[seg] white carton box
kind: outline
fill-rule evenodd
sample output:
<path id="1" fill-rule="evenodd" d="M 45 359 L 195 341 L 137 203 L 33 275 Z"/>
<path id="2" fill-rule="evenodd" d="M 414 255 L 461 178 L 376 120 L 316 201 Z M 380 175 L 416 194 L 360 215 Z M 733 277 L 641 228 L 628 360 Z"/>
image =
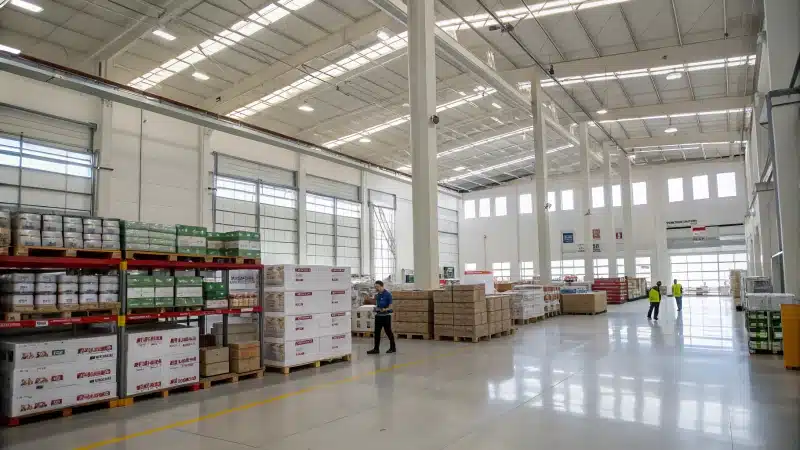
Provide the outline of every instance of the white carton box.
<path id="1" fill-rule="evenodd" d="M 73 338 L 62 335 L 50 336 L 30 336 L 10 337 L 0 343 L 0 368 L 11 370 L 15 369 L 36 367 L 73 362 L 85 364 L 102 361 L 116 360 L 117 354 L 116 336 L 112 335 L 100 335 L 88 337 L 79 337 Z"/>
<path id="2" fill-rule="evenodd" d="M 332 287 L 339 288 L 351 288 L 351 268 L 349 267 L 336 266 L 330 268 L 331 283 Z"/>
<path id="3" fill-rule="evenodd" d="M 321 358 L 328 357 L 336 357 L 352 354 L 352 336 L 350 332 L 343 333 L 319 337 L 319 353 Z"/>
<path id="4" fill-rule="evenodd" d="M 302 290 L 329 289 L 333 287 L 331 279 L 330 266 L 304 265 L 285 264 L 283 265 L 275 265 L 265 266 L 264 284 L 268 286 L 281 286 L 289 290 Z"/>
<path id="5" fill-rule="evenodd" d="M 268 337 L 264 339 L 265 362 L 270 365 L 283 367 L 311 362 L 320 359 L 318 338 L 313 338 L 294 340 L 287 340 L 278 338 Z"/>
<path id="6" fill-rule="evenodd" d="M 318 333 L 318 315 L 300 315 L 288 316 L 281 313 L 264 313 L 264 336 L 273 337 L 289 340 L 294 340 L 315 337 Z"/>
<path id="7" fill-rule="evenodd" d="M 3 400 L 3 413 L 8 417 L 18 417 L 48 411 L 56 410 L 72 406 L 116 398 L 117 388 L 116 382 L 106 382 L 108 383 L 83 384 L 68 386 L 58 389 L 40 389 L 17 395 L 13 394 Z"/>
<path id="8" fill-rule="evenodd" d="M 331 312 L 350 311 L 352 306 L 351 290 L 349 287 L 345 289 L 334 289 L 330 291 L 331 297 Z"/>
<path id="9" fill-rule="evenodd" d="M 352 331 L 351 324 L 351 314 L 348 310 L 344 312 L 335 312 L 330 314 L 331 320 L 331 332 L 335 334 L 348 333 L 348 334 Z"/>
<path id="10" fill-rule="evenodd" d="M 128 344 L 129 354 L 144 358 L 151 356 L 162 356 L 168 354 L 180 353 L 185 352 L 193 348 L 197 348 L 199 343 L 199 329 L 196 327 L 171 327 L 158 326 L 148 328 L 144 330 L 132 332 L 128 334 Z"/>
<path id="11" fill-rule="evenodd" d="M 164 373 L 164 381 L 167 388 L 172 387 L 199 382 L 199 370 L 200 366 L 199 357 L 199 348 L 194 351 L 171 356 L 167 358 Z"/>
<path id="12" fill-rule="evenodd" d="M 67 386 L 82 384 L 91 384 L 115 382 L 116 378 L 116 360 L 111 360 L 91 364 L 79 363 L 67 363 L 31 368 L 24 368 L 0 372 L 0 386 L 16 395 L 22 395 L 33 391 L 45 389 L 61 389 Z"/>
<path id="13" fill-rule="evenodd" d="M 137 357 L 131 354 L 127 363 L 126 395 L 131 395 L 154 391 L 164 388 L 164 365 L 167 357 L 162 356 Z"/>
<path id="14" fill-rule="evenodd" d="M 68 389 L 73 396 L 69 399 L 71 405 L 77 405 L 96 402 L 116 398 L 117 396 L 117 385 L 116 381 L 111 382 L 72 386 Z"/>
<path id="15" fill-rule="evenodd" d="M 282 290 L 282 288 L 277 288 L 267 287 L 264 292 L 265 302 L 265 311 L 283 313 L 289 315 L 298 315 L 328 312 L 332 311 L 331 291 L 327 290 L 321 291 L 304 291 Z"/>

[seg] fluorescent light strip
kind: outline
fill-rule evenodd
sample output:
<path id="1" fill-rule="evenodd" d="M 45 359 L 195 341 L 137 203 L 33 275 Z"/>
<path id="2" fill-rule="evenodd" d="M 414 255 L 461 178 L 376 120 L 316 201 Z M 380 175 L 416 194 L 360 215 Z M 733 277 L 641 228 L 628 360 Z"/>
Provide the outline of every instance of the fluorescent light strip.
<path id="1" fill-rule="evenodd" d="M 355 133 L 321 144 L 325 147 L 330 149 L 338 147 L 344 144 L 379 132 L 392 127 L 400 125 L 410 120 L 409 114 L 391 120 L 371 127 L 356 133 Z M 457 107 L 466 103 L 479 100 L 495 93 L 495 89 L 491 88 L 482 90 L 477 94 L 457 99 L 437 106 L 436 111 L 440 112 Z"/>
<path id="2" fill-rule="evenodd" d="M 437 158 L 443 157 L 466 150 L 473 148 L 499 140 L 503 139 L 524 133 L 533 131 L 533 127 L 531 126 L 486 138 L 442 152 L 437 154 Z"/>
<path id="3" fill-rule="evenodd" d="M 687 143 L 674 145 L 656 146 L 650 146 L 634 147 L 631 149 L 638 153 L 643 152 L 651 152 L 651 150 L 645 150 L 648 149 L 658 149 L 656 151 L 666 151 L 685 150 L 698 149 L 702 145 L 717 145 L 740 144 L 746 142 L 741 140 L 737 140 L 735 141 L 721 141 L 697 143 Z M 692 146 L 689 148 L 685 148 L 681 146 Z M 665 147 L 676 147 L 674 148 L 663 148 Z"/>
<path id="4" fill-rule="evenodd" d="M 0 52 L 6 52 L 14 54 L 20 54 L 21 52 L 22 51 L 16 48 L 0 44 Z"/>
<path id="5" fill-rule="evenodd" d="M 735 67 L 745 65 L 754 65 L 756 56 L 753 55 L 722 59 L 667 66 L 656 67 L 647 69 L 639 69 L 615 72 L 610 72 L 578 76 L 558 78 L 558 81 L 563 85 L 567 85 L 581 83 L 590 83 L 616 79 L 620 80 L 624 79 L 663 75 L 678 72 L 689 72 L 709 70 L 728 67 Z M 541 82 L 541 87 L 549 87 L 556 86 L 556 82 L 549 79 Z M 530 90 L 530 82 L 520 82 L 517 87 L 522 90 Z"/>
<path id="6" fill-rule="evenodd" d="M 447 183 L 482 174 L 487 172 L 534 159 L 534 155 L 530 155 L 521 158 L 501 163 L 488 167 L 476 170 L 471 170 L 466 173 L 445 179 L 440 182 Z M 566 149 L 574 147 L 574 144 L 566 144 L 566 145 L 547 150 L 547 154 L 554 153 Z"/>
<path id="7" fill-rule="evenodd" d="M 407 47 L 407 31 L 391 37 L 381 30 L 377 35 L 380 41 L 365 49 L 355 52 L 340 60 L 308 75 L 259 99 L 228 113 L 227 116 L 239 119 L 243 119 L 296 96 L 384 56 L 401 50 Z M 535 17 L 569 12 L 624 2 L 632 0 L 602 0 L 598 1 L 580 0 L 561 0 L 544 2 L 529 6 Z M 497 24 L 488 13 L 465 17 L 466 23 L 459 18 L 439 21 L 435 24 L 446 31 L 450 31 L 469 28 L 468 23 L 477 29 Z M 497 11 L 496 13 L 503 22 L 530 19 L 531 15 L 526 7 Z M 260 109 L 255 107 L 264 104 Z"/>
<path id="8" fill-rule="evenodd" d="M 243 39 L 282 19 L 294 11 L 301 9 L 315 0 L 279 0 L 275 3 L 272 3 L 259 11 L 248 16 L 248 20 L 242 20 L 233 25 L 228 29 L 220 33 L 157 67 L 128 83 L 128 86 L 143 90 L 147 90 L 172 76 L 228 47 L 232 46 Z"/>
<path id="9" fill-rule="evenodd" d="M 24 9 L 31 12 L 36 13 L 43 11 L 43 9 L 41 6 L 22 0 L 11 0 L 10 4 L 19 8 Z"/>
<path id="10" fill-rule="evenodd" d="M 710 111 L 687 113 L 678 113 L 669 115 L 665 115 L 641 117 L 616 119 L 602 120 L 596 123 L 602 124 L 619 122 L 640 121 L 667 119 L 672 119 L 688 117 L 714 115 L 735 114 L 740 113 L 744 110 L 746 115 L 751 112 L 751 107 L 744 108 L 732 109 L 726 110 Z M 591 126 L 597 126 L 592 123 Z"/>

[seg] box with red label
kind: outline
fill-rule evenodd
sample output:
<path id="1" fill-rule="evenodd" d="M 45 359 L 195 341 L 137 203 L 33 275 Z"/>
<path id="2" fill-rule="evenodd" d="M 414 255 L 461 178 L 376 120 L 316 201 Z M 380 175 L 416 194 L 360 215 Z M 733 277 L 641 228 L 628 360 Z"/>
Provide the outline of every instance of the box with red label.
<path id="1" fill-rule="evenodd" d="M 332 283 L 331 267 L 318 265 L 304 265 L 285 264 L 281 265 L 269 265 L 264 267 L 264 286 L 279 286 L 289 290 L 304 290 L 329 289 L 336 287 Z"/>
<path id="2" fill-rule="evenodd" d="M 9 393 L 7 398 L 3 398 L 2 405 L 2 414 L 6 417 L 19 417 L 49 411 L 60 409 L 70 406 L 69 403 L 72 397 L 72 393 L 68 387 L 63 389 L 35 390 L 27 393 L 18 395 Z"/>
<path id="3" fill-rule="evenodd" d="M 352 305 L 352 299 L 351 290 L 349 287 L 344 289 L 334 289 L 330 291 L 331 295 L 331 307 L 330 311 L 332 312 L 351 311 Z"/>
<path id="4" fill-rule="evenodd" d="M 308 363 L 320 359 L 319 348 L 319 338 L 309 338 L 305 339 L 289 340 L 272 337 L 267 337 L 265 340 L 265 361 L 266 365 L 271 366 L 283 367 Z"/>
<path id="5" fill-rule="evenodd" d="M 300 315 L 285 315 L 281 313 L 269 313 L 264 313 L 264 335 L 270 337 L 292 340 L 316 337 L 318 330 L 318 326 L 319 316 L 328 315 L 328 314 L 312 315 L 314 314 Z"/>
<path id="6" fill-rule="evenodd" d="M 199 351 L 197 351 L 170 356 L 165 359 L 164 371 L 166 387 L 174 387 L 187 384 L 195 383 L 199 381 L 199 370 L 200 366 L 199 357 Z"/>
<path id="7" fill-rule="evenodd" d="M 321 333 L 319 334 L 329 334 L 350 333 L 352 329 L 352 325 L 351 312 L 347 311 L 348 312 L 335 312 L 330 314 L 331 321 L 331 325 L 330 330 L 324 333 L 320 329 Z"/>
<path id="8" fill-rule="evenodd" d="M 117 385 L 115 381 L 113 382 L 100 383 L 85 385 L 79 385 L 70 387 L 71 397 L 68 399 L 72 405 L 77 405 L 97 402 L 105 400 L 109 400 L 117 397 Z"/>
<path id="9" fill-rule="evenodd" d="M 129 355 L 135 355 L 136 357 L 155 356 L 159 356 L 174 353 L 181 353 L 193 350 L 199 348 L 199 330 L 197 327 L 169 326 L 154 326 L 131 332 L 127 335 Z"/>
<path id="10" fill-rule="evenodd" d="M 75 362 L 87 364 L 104 361 L 115 361 L 117 354 L 116 335 L 99 335 L 87 337 L 74 337 L 57 334 L 59 335 L 17 336 L 4 338 L 0 345 L 0 368 L 9 370 Z"/>
<path id="11" fill-rule="evenodd" d="M 289 315 L 295 315 L 321 313 L 332 311 L 331 291 L 327 290 L 307 291 L 302 291 L 282 290 L 282 288 L 267 287 L 264 291 L 265 311 L 270 312 L 277 312 Z M 350 301 L 348 298 L 348 306 Z"/>
<path id="12" fill-rule="evenodd" d="M 164 383 L 165 364 L 167 363 L 167 357 L 162 355 L 147 355 L 136 357 L 136 355 L 129 355 L 129 359 L 127 363 L 127 368 L 126 387 L 125 391 L 126 395 L 133 395 L 160 390 L 166 387 Z"/>
<path id="13" fill-rule="evenodd" d="M 319 354 L 321 358 L 332 357 L 337 357 L 352 354 L 352 334 L 349 332 L 319 337 Z"/>
<path id="14" fill-rule="evenodd" d="M 331 287 L 336 288 L 351 288 L 351 267 L 335 266 L 334 267 L 330 267 Z"/>
<path id="15" fill-rule="evenodd" d="M 114 382 L 116 378 L 116 359 L 89 364 L 81 363 L 67 363 L 31 368 L 25 368 L 0 372 L 0 389 L 20 395 L 37 390 L 48 389 L 56 389 L 79 384 L 92 384 Z"/>

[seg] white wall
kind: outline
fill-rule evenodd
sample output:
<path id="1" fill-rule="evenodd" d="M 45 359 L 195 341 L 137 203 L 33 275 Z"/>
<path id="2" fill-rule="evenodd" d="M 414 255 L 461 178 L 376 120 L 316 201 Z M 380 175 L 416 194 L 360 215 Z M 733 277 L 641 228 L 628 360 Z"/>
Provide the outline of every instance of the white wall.
<path id="1" fill-rule="evenodd" d="M 361 186 L 364 179 L 366 190 L 372 189 L 395 195 L 397 200 L 396 222 L 397 260 L 397 280 L 403 268 L 413 269 L 413 250 L 411 184 L 402 181 L 311 157 L 304 157 L 287 150 L 223 133 L 204 129 L 196 125 L 117 103 L 103 102 L 98 98 L 0 71 L 0 102 L 39 112 L 98 125 L 95 141 L 95 149 L 105 170 L 99 170 L 97 201 L 97 215 L 162 223 L 213 226 L 211 211 L 211 172 L 213 168 L 213 151 L 259 163 Z M 459 204 L 458 195 L 450 195 L 446 202 L 448 207 Z M 362 249 L 362 258 L 369 258 L 369 249 Z M 366 209 L 361 217 L 368 221 Z"/>
<path id="2" fill-rule="evenodd" d="M 746 210 L 744 173 L 742 160 L 684 163 L 663 166 L 633 167 L 632 182 L 647 181 L 647 205 L 633 206 L 634 233 L 632 237 L 638 255 L 655 257 L 656 239 L 665 239 L 666 221 L 695 220 L 702 225 L 742 224 Z M 490 269 L 493 262 L 511 262 L 513 279 L 519 277 L 519 261 L 533 261 L 537 267 L 536 213 L 519 215 L 519 194 L 530 193 L 535 194 L 533 180 L 521 180 L 506 186 L 465 194 L 463 200 L 475 200 L 476 208 L 480 198 L 492 198 L 492 217 L 486 218 L 464 219 L 463 210 L 460 219 L 460 256 L 462 267 L 466 263 L 477 263 L 478 268 Z M 576 243 L 584 243 L 583 218 L 586 208 L 581 205 L 580 184 L 577 176 L 551 177 L 548 189 L 557 194 L 557 210 L 550 213 L 550 246 L 553 260 L 582 258 L 562 254 L 561 231 L 574 231 Z M 737 197 L 717 198 L 716 173 L 735 172 L 737 182 Z M 708 174 L 711 199 L 692 201 L 691 176 Z M 667 197 L 667 178 L 684 178 L 684 202 L 669 203 Z M 574 189 L 575 210 L 562 212 L 560 193 L 564 189 Z M 507 196 L 508 216 L 495 217 L 494 197 Z M 602 216 L 608 208 L 591 209 L 592 213 L 592 227 L 603 229 Z M 615 228 L 622 229 L 622 207 L 613 207 Z M 591 187 L 602 186 L 602 172 L 592 172 Z M 660 259 L 661 269 L 669 267 L 665 253 Z M 617 257 L 622 258 L 622 244 L 617 244 Z M 595 257 L 606 258 L 606 252 L 601 252 Z M 654 267 L 660 262 L 651 260 Z M 613 183 L 619 183 L 618 177 Z"/>

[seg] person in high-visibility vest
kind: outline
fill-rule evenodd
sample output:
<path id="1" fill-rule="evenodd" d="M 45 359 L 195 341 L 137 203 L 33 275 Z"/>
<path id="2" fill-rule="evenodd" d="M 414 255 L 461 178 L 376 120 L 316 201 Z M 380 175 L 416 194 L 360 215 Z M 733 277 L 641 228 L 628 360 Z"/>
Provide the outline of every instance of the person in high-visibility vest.
<path id="1" fill-rule="evenodd" d="M 661 297 L 660 288 L 662 283 L 659 280 L 656 285 L 651 288 L 648 294 L 650 304 L 648 313 L 647 318 L 649 321 L 651 318 L 658 321 L 658 316 L 659 312 Z"/>
<path id="2" fill-rule="evenodd" d="M 682 296 L 683 290 L 682 285 L 677 282 L 677 278 L 673 280 L 672 291 L 673 295 L 675 298 L 678 312 L 682 311 Z"/>

